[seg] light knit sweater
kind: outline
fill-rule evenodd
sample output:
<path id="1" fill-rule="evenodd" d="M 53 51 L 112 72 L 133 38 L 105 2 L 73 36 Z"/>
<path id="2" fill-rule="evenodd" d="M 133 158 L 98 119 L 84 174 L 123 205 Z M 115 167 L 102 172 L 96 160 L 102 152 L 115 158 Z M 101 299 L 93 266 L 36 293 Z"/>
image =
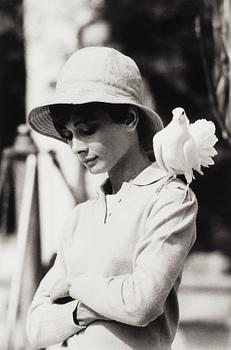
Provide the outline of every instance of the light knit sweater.
<path id="1" fill-rule="evenodd" d="M 62 237 L 54 266 L 43 279 L 35 295 L 28 313 L 27 328 L 28 337 L 33 346 L 39 348 L 62 342 L 68 338 L 68 349 L 87 350 L 169 350 L 175 335 L 179 318 L 177 296 L 184 261 L 195 240 L 196 232 L 195 225 L 197 209 L 196 197 L 190 189 L 185 197 L 185 185 L 178 179 L 169 180 L 166 173 L 154 163 L 145 169 L 134 179 L 128 183 L 124 182 L 118 193 L 114 195 L 105 195 L 105 185 L 97 197 L 75 207 L 69 219 L 68 224 Z M 68 277 L 72 283 L 70 294 L 75 300 L 61 305 L 50 302 L 50 290 L 56 280 Z M 79 325 L 74 322 L 73 315 L 78 317 Z"/>

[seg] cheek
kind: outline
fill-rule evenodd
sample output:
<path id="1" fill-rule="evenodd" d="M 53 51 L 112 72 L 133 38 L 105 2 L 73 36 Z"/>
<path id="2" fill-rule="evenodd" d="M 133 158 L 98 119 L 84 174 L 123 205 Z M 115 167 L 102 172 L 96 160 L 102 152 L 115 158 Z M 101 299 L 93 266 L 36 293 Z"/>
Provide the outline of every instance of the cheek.
<path id="1" fill-rule="evenodd" d="M 103 154 L 105 154 L 109 152 L 114 146 L 113 137 L 112 137 L 109 135 L 105 134 L 101 135 L 99 132 L 96 138 L 91 140 L 88 145 L 91 150 L 98 153 Z"/>
<path id="2" fill-rule="evenodd" d="M 129 147 L 129 143 L 128 136 L 126 135 L 120 130 L 116 132 L 112 132 L 111 130 L 107 130 L 107 132 L 100 135 L 99 133 L 97 136 L 98 140 L 92 140 L 92 142 L 88 145 L 90 150 L 99 156 L 103 159 L 106 160 L 111 163 L 116 161 L 120 159 L 126 152 Z"/>
<path id="3" fill-rule="evenodd" d="M 100 161 L 108 161 L 109 158 L 110 160 L 110 147 L 106 144 L 103 143 L 99 141 L 95 141 L 88 143 L 89 156 L 98 156 Z"/>
<path id="4" fill-rule="evenodd" d="M 109 141 L 105 151 L 107 155 L 107 159 L 113 163 L 114 163 L 122 158 L 126 153 L 128 149 L 127 140 L 122 140 L 121 138 L 119 139 L 113 138 L 109 140 Z"/>

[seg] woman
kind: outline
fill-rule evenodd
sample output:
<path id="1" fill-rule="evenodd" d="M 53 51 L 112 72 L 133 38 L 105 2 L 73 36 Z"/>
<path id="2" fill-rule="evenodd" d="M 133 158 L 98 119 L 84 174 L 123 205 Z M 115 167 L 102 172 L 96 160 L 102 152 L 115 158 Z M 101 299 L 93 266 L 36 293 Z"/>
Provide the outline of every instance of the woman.
<path id="1" fill-rule="evenodd" d="M 132 59 L 111 48 L 99 47 L 90 47 L 76 51 L 65 64 L 58 80 L 55 97 L 52 101 L 31 111 L 27 120 L 31 127 L 42 134 L 67 142 L 81 163 L 93 174 L 108 172 L 108 178 L 99 190 L 98 197 L 76 206 L 71 214 L 61 240 L 55 264 L 43 279 L 34 297 L 28 314 L 27 331 L 30 342 L 34 347 L 39 348 L 63 342 L 71 349 L 102 350 L 144 350 L 171 349 L 179 318 L 178 313 L 177 292 L 179 285 L 184 261 L 195 240 L 195 224 L 197 209 L 197 203 L 194 194 L 190 191 L 185 199 L 185 185 L 178 179 L 169 180 L 168 174 L 150 161 L 149 153 L 152 148 L 152 136 L 162 128 L 162 121 L 156 113 L 142 104 L 142 80 L 138 68 Z"/>

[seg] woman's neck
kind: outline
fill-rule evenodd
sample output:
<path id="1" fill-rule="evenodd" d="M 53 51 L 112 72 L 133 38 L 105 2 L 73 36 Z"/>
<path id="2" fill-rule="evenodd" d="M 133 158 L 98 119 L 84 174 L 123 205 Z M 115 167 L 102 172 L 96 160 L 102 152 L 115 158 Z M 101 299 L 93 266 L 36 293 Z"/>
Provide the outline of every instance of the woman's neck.
<path id="1" fill-rule="evenodd" d="M 147 156 L 143 150 L 138 147 L 137 148 L 133 148 L 131 152 L 130 152 L 124 157 L 120 161 L 115 167 L 111 169 L 108 173 L 112 188 L 112 193 L 117 193 L 121 187 L 123 182 L 128 182 L 133 179 L 150 164 L 150 162 Z"/>

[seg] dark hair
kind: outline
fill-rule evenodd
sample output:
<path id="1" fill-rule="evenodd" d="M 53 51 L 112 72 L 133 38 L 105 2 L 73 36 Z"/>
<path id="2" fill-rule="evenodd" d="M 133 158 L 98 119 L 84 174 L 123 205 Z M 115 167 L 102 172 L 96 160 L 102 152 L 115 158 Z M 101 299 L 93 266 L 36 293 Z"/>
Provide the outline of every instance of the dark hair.
<path id="1" fill-rule="evenodd" d="M 135 108 L 138 114 L 139 118 L 137 130 L 139 141 L 142 147 L 147 151 L 152 150 L 152 140 L 154 135 L 154 131 L 149 128 L 146 122 L 147 119 L 144 111 L 137 107 L 129 104 L 112 104 L 100 102 L 93 102 L 84 104 L 80 105 L 66 104 L 61 104 L 53 105 L 49 106 L 50 112 L 53 122 L 55 128 L 59 133 L 62 137 L 61 131 L 64 127 L 64 124 L 70 120 L 70 115 L 73 108 L 78 114 L 82 109 L 91 111 L 97 107 L 102 109 L 107 112 L 114 123 L 125 123 L 129 110 L 131 106 Z M 91 113 L 89 113 L 89 118 L 91 117 Z"/>

